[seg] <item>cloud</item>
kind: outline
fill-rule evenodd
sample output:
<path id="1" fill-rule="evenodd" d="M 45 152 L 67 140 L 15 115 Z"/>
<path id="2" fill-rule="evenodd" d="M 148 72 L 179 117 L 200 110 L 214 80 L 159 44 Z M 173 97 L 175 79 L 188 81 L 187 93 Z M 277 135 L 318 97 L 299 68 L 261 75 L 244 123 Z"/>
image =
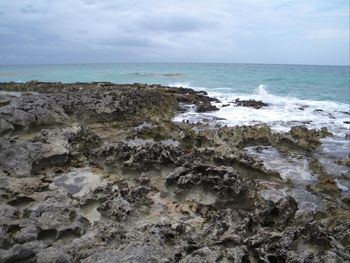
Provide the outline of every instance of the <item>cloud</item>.
<path id="1" fill-rule="evenodd" d="M 332 41 L 337 40 L 346 41 L 346 39 L 349 35 L 349 31 L 345 29 L 331 28 L 320 28 L 322 29 L 317 29 L 308 33 L 308 37 L 312 40 L 320 40 L 322 41 L 327 40 Z"/>
<path id="2" fill-rule="evenodd" d="M 235 0 L 192 0 L 186 1 L 164 0 L 133 1 L 127 0 L 59 0 L 55 1 L 45 0 L 27 0 L 23 1 L 3 0 L 0 3 L 0 64 L 35 63 L 98 62 L 159 62 L 163 61 L 186 62 L 252 62 L 275 63 L 342 64 L 349 64 L 349 3 L 345 0 L 328 1 L 316 0 L 305 1 L 299 0 L 292 1 L 256 0 L 239 1 Z M 313 51 L 312 57 L 309 50 Z"/>

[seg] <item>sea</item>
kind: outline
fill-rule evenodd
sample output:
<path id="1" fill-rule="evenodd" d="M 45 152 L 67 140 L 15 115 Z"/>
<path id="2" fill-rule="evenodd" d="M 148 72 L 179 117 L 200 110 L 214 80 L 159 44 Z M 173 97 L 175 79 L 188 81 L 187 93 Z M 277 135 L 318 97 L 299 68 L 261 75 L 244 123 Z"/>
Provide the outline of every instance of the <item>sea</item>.
<path id="1" fill-rule="evenodd" d="M 196 113 L 194 107 L 187 112 L 175 116 L 173 120 L 177 122 L 186 121 L 193 122 L 210 121 L 216 124 L 231 126 L 240 125 L 250 125 L 266 123 L 276 132 L 288 132 L 292 126 L 303 125 L 311 129 L 318 129 L 325 127 L 335 135 L 322 140 L 322 146 L 317 155 L 318 159 L 324 164 L 328 172 L 335 177 L 339 188 L 346 192 L 350 189 L 350 169 L 336 164 L 337 160 L 349 157 L 350 147 L 350 139 L 345 137 L 350 135 L 350 66 L 283 65 L 252 64 L 178 63 L 129 63 L 127 64 L 85 64 L 0 66 L 0 82 L 24 82 L 32 80 L 70 83 L 75 82 L 94 82 L 107 81 L 117 83 L 136 83 L 159 84 L 176 87 L 191 88 L 195 90 L 205 90 L 209 95 L 219 99 L 221 103 L 216 103 L 219 111 L 204 113 Z M 267 166 L 277 169 L 281 173 L 293 178 L 300 177 L 302 181 L 314 180 L 307 167 L 307 161 L 297 156 L 282 158 L 276 150 L 267 148 L 265 152 L 260 150 L 261 158 Z M 235 106 L 233 102 L 237 98 L 244 100 L 250 99 L 259 100 L 269 104 L 266 108 L 257 109 Z M 253 150 L 247 149 L 252 154 L 257 154 Z"/>
<path id="2" fill-rule="evenodd" d="M 346 122 L 350 120 L 350 66 L 278 65 L 256 64 L 204 64 L 196 63 L 192 64 L 158 63 L 135 64 L 130 63 L 126 64 L 78 64 L 56 65 L 34 65 L 8 66 L 0 65 L 0 83 L 9 81 L 24 82 L 32 80 L 47 81 L 58 81 L 66 83 L 77 82 L 90 82 L 107 81 L 117 83 L 136 83 L 161 84 L 170 86 L 192 88 L 196 90 L 204 90 L 221 100 L 223 105 L 228 104 L 236 98 L 262 100 L 271 106 L 258 110 L 230 105 L 229 107 L 222 107 L 218 112 L 211 114 L 220 119 L 224 119 L 222 123 L 230 125 L 240 125 L 265 122 L 271 125 L 276 129 L 285 130 L 291 126 L 300 123 L 316 128 L 324 126 L 344 132 L 350 128 Z M 178 116 L 177 120 L 189 118 L 196 119 L 196 115 L 193 111 L 182 116 Z"/>

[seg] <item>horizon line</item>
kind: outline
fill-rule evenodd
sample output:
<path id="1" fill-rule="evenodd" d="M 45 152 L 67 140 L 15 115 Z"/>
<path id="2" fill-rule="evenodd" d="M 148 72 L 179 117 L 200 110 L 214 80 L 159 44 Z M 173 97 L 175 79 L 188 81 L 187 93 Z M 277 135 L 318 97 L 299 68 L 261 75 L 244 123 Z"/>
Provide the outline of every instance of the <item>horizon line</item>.
<path id="1" fill-rule="evenodd" d="M 63 65 L 61 66 L 68 65 L 87 65 L 98 64 L 102 65 L 123 64 L 235 64 L 240 65 L 244 64 L 249 65 L 269 65 L 292 66 L 323 66 L 346 67 L 350 67 L 350 63 L 348 64 L 314 64 L 284 63 L 267 63 L 255 62 L 257 63 L 249 62 L 72 62 L 70 63 L 34 63 L 12 64 L 0 64 L 0 68 L 2 66 L 48 66 Z"/>

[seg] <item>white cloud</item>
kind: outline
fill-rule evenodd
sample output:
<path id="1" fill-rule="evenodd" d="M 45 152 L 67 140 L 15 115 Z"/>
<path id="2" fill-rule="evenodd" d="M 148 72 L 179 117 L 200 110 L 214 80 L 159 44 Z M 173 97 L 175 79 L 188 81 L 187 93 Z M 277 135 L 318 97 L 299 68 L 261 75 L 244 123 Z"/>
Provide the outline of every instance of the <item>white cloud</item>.
<path id="1" fill-rule="evenodd" d="M 135 1 L 127 0 L 58 0 L 54 1 L 44 0 L 25 0 L 21 1 L 3 0 L 0 3 L 0 53 L 3 57 L 1 63 L 7 63 L 6 54 L 18 54 L 18 57 L 27 57 L 26 61 L 18 59 L 17 63 L 28 63 L 31 58 L 35 56 L 39 62 L 66 62 L 94 61 L 98 62 L 141 61 L 201 61 L 295 63 L 313 63 L 314 56 L 309 58 L 307 50 L 313 49 L 319 56 L 319 64 L 346 64 L 349 52 L 349 16 L 347 12 L 349 4 L 346 0 L 330 2 L 319 0 L 302 1 L 253 0 L 240 1 L 236 0 L 219 0 L 215 1 L 195 0 L 186 1 L 164 0 Z M 337 48 L 337 53 L 331 50 L 333 56 L 326 55 L 333 43 Z M 304 48 L 296 48 L 294 44 L 303 43 Z M 278 51 L 279 58 L 276 58 L 276 47 Z M 36 55 L 43 51 L 41 56 Z"/>

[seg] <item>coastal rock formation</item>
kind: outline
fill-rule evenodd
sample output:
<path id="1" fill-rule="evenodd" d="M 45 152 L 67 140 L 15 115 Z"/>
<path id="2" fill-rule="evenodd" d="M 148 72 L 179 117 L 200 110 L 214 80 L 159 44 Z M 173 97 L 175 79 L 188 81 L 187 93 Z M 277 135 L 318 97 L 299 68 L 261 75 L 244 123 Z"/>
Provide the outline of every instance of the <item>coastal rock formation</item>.
<path id="1" fill-rule="evenodd" d="M 26 83 L 0 83 L 0 203 L 0 263 L 19 262 L 39 263 L 58 262 L 300 262 L 350 262 L 350 206 L 349 197 L 340 185 L 338 179 L 347 180 L 347 173 L 336 179 L 319 157 L 323 137 L 334 136 L 325 129 L 315 130 L 302 126 L 295 126 L 288 133 L 274 132 L 267 124 L 230 127 L 207 123 L 176 123 L 171 121 L 177 113 L 194 109 L 199 113 L 218 109 L 210 104 L 219 100 L 207 96 L 205 92 L 188 89 L 141 84 L 119 85 L 106 82 L 62 84 L 33 81 Z M 293 180 L 285 177 L 283 169 L 276 170 L 274 164 L 282 158 L 285 162 L 290 159 L 305 168 L 311 179 Z M 237 100 L 236 105 L 259 109 L 268 105 L 262 102 Z M 333 163 L 347 170 L 348 159 L 341 160 Z M 270 165 L 260 155 L 271 161 Z"/>
<path id="2" fill-rule="evenodd" d="M 233 101 L 233 102 L 236 106 L 249 107 L 256 109 L 260 109 L 260 108 L 268 106 L 268 104 L 261 101 L 251 100 L 240 100 L 239 98 Z"/>

